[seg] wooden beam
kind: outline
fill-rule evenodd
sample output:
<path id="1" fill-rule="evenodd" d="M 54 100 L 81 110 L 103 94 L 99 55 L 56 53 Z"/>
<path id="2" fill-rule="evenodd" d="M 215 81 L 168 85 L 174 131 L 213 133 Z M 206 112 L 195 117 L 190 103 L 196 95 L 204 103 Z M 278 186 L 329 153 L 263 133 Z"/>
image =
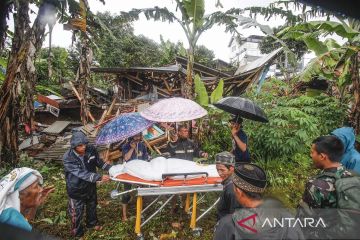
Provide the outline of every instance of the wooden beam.
<path id="1" fill-rule="evenodd" d="M 117 99 L 115 96 L 109 108 L 104 110 L 103 114 L 100 119 L 98 126 L 100 126 L 104 121 L 109 114 L 111 114 L 112 110 L 113 109 L 116 102 L 116 98 Z M 95 131 L 95 136 L 96 136 L 100 128 L 98 127 Z"/>
<path id="2" fill-rule="evenodd" d="M 72 88 L 72 89 L 77 97 L 80 103 L 81 103 L 81 98 L 78 92 L 75 87 L 71 81 L 69 81 L 69 83 Z M 90 109 L 87 113 L 87 114 L 92 121 L 94 122 L 96 121 L 92 114 L 91 115 Z"/>

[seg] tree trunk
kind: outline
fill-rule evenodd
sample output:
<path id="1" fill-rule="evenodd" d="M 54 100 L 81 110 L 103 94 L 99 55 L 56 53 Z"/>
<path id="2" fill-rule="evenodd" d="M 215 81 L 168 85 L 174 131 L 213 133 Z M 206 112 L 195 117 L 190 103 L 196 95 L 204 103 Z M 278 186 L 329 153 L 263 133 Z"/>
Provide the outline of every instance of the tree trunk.
<path id="1" fill-rule="evenodd" d="M 360 52 L 359 52 L 351 59 L 352 63 L 351 74 L 353 92 L 354 96 L 354 101 L 352 106 L 350 119 L 353 126 L 357 134 L 359 134 L 360 132 L 360 83 L 359 68 L 359 64 Z"/>
<path id="2" fill-rule="evenodd" d="M 80 97 L 81 109 L 81 120 L 84 126 L 85 125 L 86 125 L 88 121 L 89 112 L 88 99 L 88 80 L 90 76 L 90 68 L 93 54 L 91 49 L 90 49 L 88 41 L 85 36 L 82 36 L 81 44 L 80 63 L 79 68 L 77 74 L 77 81 L 79 84 L 79 89 L 78 89 Z"/>
<path id="3" fill-rule="evenodd" d="M 29 3 L 25 0 L 23 1 L 19 1 L 19 5 L 16 14 L 14 14 L 14 25 L 15 27 L 11 53 L 9 59 L 9 63 L 7 67 L 5 80 L 1 87 L 0 92 L 1 97 L 0 104 L 0 127 L 1 125 L 0 134 L 0 163 L 16 164 L 18 157 L 18 146 L 17 142 L 18 138 L 18 130 L 20 106 L 20 101 L 19 97 L 21 88 L 20 87 L 21 75 L 19 70 L 21 69 L 19 66 L 25 59 L 24 51 L 25 47 L 23 43 L 25 39 L 25 33 L 29 28 Z"/>
<path id="4" fill-rule="evenodd" d="M 194 49 L 191 45 L 188 50 L 187 69 L 187 73 L 186 80 L 183 87 L 183 94 L 185 98 L 189 99 L 193 99 L 194 94 L 193 87 L 193 74 L 194 56 Z"/>

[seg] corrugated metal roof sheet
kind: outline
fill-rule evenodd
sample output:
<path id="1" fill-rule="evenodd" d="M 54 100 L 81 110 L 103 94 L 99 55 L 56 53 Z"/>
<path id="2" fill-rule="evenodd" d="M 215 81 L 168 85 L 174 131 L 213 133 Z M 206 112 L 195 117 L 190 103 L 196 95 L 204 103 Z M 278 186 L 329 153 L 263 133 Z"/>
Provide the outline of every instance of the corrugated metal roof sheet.
<path id="1" fill-rule="evenodd" d="M 58 134 L 62 132 L 71 122 L 69 121 L 57 121 L 55 122 L 51 125 L 42 131 L 45 133 L 54 134 Z"/>

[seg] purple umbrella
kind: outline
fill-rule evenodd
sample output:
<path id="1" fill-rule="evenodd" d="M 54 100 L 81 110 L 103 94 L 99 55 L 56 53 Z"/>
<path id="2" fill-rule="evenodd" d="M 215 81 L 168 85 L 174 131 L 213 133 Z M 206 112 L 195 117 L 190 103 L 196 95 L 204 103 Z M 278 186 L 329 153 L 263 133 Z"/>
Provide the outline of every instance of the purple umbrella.
<path id="1" fill-rule="evenodd" d="M 108 144 L 120 141 L 133 136 L 141 132 L 151 126 L 154 122 L 146 119 L 142 117 L 138 112 L 134 112 L 132 113 L 126 113 L 119 116 L 108 123 L 102 128 L 97 136 L 96 140 L 96 144 Z"/>

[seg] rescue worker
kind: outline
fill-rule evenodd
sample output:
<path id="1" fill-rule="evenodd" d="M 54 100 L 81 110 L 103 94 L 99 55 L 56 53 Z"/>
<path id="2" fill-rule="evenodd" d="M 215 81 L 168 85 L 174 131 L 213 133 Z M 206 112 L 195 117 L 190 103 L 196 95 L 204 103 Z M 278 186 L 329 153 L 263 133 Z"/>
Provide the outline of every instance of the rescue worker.
<path id="1" fill-rule="evenodd" d="M 306 183 L 304 193 L 298 207 L 298 216 L 305 218 L 309 216 L 315 216 L 322 217 L 327 225 L 327 229 L 306 229 L 306 237 L 309 238 L 345 239 L 349 238 L 353 239 L 354 236 L 358 236 L 358 229 L 360 222 L 360 178 L 355 175 L 346 169 L 340 162 L 343 156 L 344 148 L 341 140 L 335 136 L 322 136 L 314 140 L 312 145 L 310 154 L 315 168 L 319 169 L 322 171 Z M 342 209 L 348 209 L 357 214 L 352 217 L 348 216 Z M 346 179 L 345 184 L 336 185 L 337 181 L 341 181 L 342 179 Z M 341 207 L 344 200 L 345 202 L 345 208 Z M 342 192 L 344 188 L 346 192 Z M 345 238 L 344 234 L 348 234 Z"/>
<path id="2" fill-rule="evenodd" d="M 86 206 L 86 222 L 87 228 L 93 228 L 98 231 L 103 229 L 98 222 L 96 210 L 97 206 L 97 197 L 96 182 L 108 182 L 110 179 L 108 175 L 102 175 L 96 172 L 96 167 L 108 171 L 112 165 L 103 162 L 94 146 L 88 144 L 88 139 L 81 131 L 74 131 L 70 142 L 72 147 L 64 154 L 63 159 L 67 192 L 69 199 L 69 204 L 68 209 L 72 224 L 71 228 L 73 236 L 81 238 L 84 234 L 84 230 L 82 224 L 82 218 L 84 213 L 84 209 Z"/>
<path id="3" fill-rule="evenodd" d="M 200 150 L 193 140 L 189 139 L 189 129 L 184 125 L 182 125 L 178 127 L 178 134 L 176 138 L 175 138 L 173 142 L 169 142 L 165 151 L 164 155 L 168 155 L 173 158 L 177 158 L 182 159 L 193 161 L 193 158 L 196 157 L 201 158 L 199 157 L 207 158 L 209 154 L 205 152 Z"/>
<path id="4" fill-rule="evenodd" d="M 336 129 L 331 134 L 339 138 L 342 142 L 344 146 L 344 153 L 341 159 L 341 163 L 346 169 L 351 170 L 352 170 L 358 174 L 360 174 L 360 154 L 355 148 L 355 136 L 354 129 L 350 127 L 344 127 Z"/>
<path id="5" fill-rule="evenodd" d="M 230 121 L 229 120 L 230 124 L 232 139 L 232 152 L 235 156 L 235 162 L 236 164 L 240 162 L 250 162 L 250 156 L 247 145 L 248 141 L 246 133 L 242 130 L 242 124 L 243 120 L 239 115 L 235 115 Z"/>
<path id="6" fill-rule="evenodd" d="M 222 152 L 215 155 L 216 168 L 219 175 L 222 179 L 223 191 L 220 196 L 220 200 L 217 206 L 217 219 L 219 220 L 228 214 L 233 214 L 234 210 L 242 206 L 237 202 L 234 190 L 232 179 L 232 175 L 234 172 L 234 166 L 235 164 L 234 155 L 228 152 Z"/>
<path id="7" fill-rule="evenodd" d="M 128 162 L 135 159 L 141 160 L 145 160 L 145 161 L 149 160 L 149 156 L 145 145 L 143 141 L 142 140 L 142 133 L 140 133 L 128 139 L 128 141 L 122 146 L 122 150 L 123 160 L 126 162 Z M 127 221 L 127 207 L 129 202 L 131 198 L 130 194 L 124 194 L 121 201 L 122 203 L 122 219 L 123 221 Z M 124 191 L 127 191 L 131 189 L 132 185 L 128 183 L 124 183 Z"/>
<path id="8" fill-rule="evenodd" d="M 283 205 L 278 201 L 274 199 L 263 199 L 263 195 L 266 185 L 266 174 L 261 168 L 253 164 L 247 163 L 240 163 L 235 166 L 233 177 L 234 190 L 237 200 L 243 207 L 243 208 L 235 210 L 233 214 L 228 214 L 220 220 L 215 228 L 214 240 L 266 239 L 303 239 L 303 235 L 299 226 L 291 227 L 285 225 L 282 227 L 274 227 L 270 224 L 263 224 L 268 218 L 272 223 L 273 219 L 291 218 L 291 214 L 283 208 Z"/>

